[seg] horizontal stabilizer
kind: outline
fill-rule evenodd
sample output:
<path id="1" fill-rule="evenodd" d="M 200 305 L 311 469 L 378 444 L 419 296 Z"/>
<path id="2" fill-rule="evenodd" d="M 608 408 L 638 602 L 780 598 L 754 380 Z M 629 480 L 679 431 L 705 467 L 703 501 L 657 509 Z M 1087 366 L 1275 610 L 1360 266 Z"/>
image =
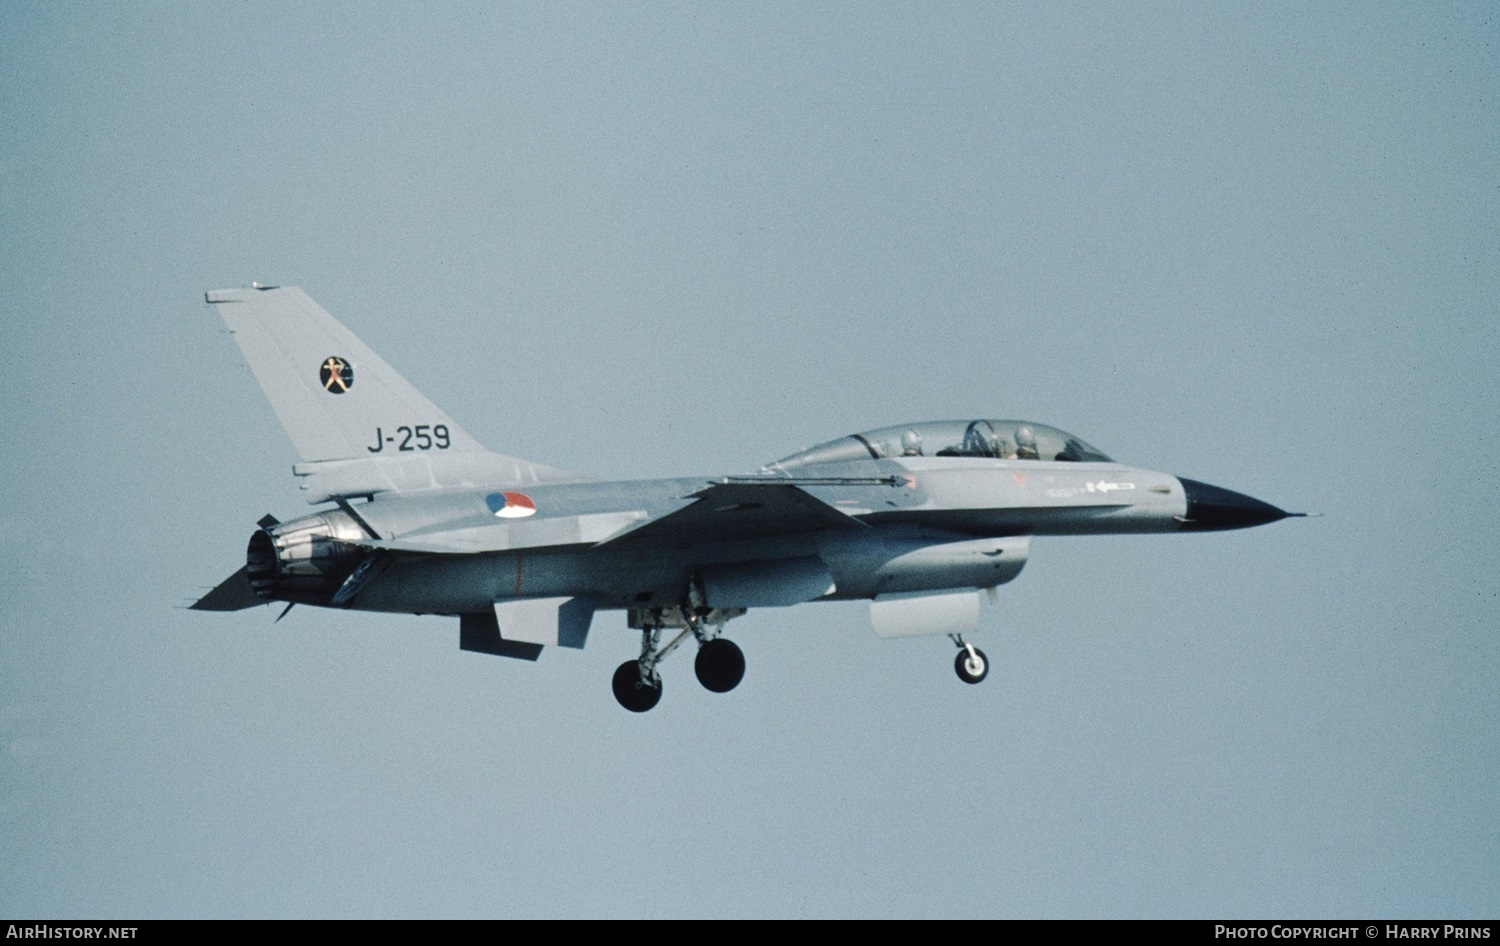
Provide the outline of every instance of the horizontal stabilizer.
<path id="1" fill-rule="evenodd" d="M 706 542 L 760 538 L 832 528 L 868 529 L 864 523 L 795 486 L 778 483 L 731 483 L 710 486 L 693 494 L 698 502 L 642 524 L 600 544 L 618 547 L 685 547 Z"/>
<path id="2" fill-rule="evenodd" d="M 248 566 L 244 566 L 192 605 L 189 609 L 226 612 L 242 610 L 267 603 L 253 592 L 248 577 Z"/>

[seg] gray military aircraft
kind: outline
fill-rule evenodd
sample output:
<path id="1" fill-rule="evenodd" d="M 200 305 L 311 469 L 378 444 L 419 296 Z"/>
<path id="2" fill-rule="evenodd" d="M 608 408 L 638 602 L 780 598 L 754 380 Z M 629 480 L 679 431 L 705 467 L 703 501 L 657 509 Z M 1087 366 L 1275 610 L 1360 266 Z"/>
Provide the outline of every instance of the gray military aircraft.
<path id="1" fill-rule="evenodd" d="M 641 635 L 640 655 L 619 665 L 612 684 L 622 706 L 639 713 L 656 706 L 663 691 L 659 663 L 690 635 L 697 642 L 696 676 L 709 691 L 728 692 L 741 681 L 746 664 L 741 649 L 721 635 L 726 622 L 751 608 L 865 598 L 879 636 L 948 635 L 958 649 L 954 666 L 961 680 L 977 684 L 988 674 L 988 658 L 962 636 L 979 626 L 979 597 L 1020 574 L 1033 535 L 1182 532 L 1246 528 L 1297 515 L 1228 489 L 1118 463 L 1076 436 L 1039 423 L 979 418 L 897 425 L 843 437 L 793 454 L 749 474 L 610 483 L 487 450 L 300 289 L 255 285 L 205 294 L 224 320 L 301 458 L 292 468 L 309 503 L 332 506 L 286 523 L 266 515 L 249 539 L 245 566 L 191 607 L 227 612 L 275 601 L 344 609 L 458 616 L 461 649 L 535 661 L 546 645 L 582 648 L 597 610 L 622 610 Z"/>

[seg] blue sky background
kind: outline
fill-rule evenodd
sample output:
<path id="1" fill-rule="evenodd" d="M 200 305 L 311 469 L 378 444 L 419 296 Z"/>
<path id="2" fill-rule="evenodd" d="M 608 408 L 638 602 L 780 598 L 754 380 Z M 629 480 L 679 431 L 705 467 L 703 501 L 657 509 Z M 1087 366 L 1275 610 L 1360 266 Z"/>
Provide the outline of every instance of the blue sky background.
<path id="1" fill-rule="evenodd" d="M 1029 5 L 64 4 L 0 5 L 0 903 L 2 916 L 939 916 L 1490 917 L 1500 913 L 1496 451 L 1500 192 L 1496 13 L 1489 3 Z M 619 613 L 599 616 L 586 652 L 547 652 L 535 666 L 459 652 L 454 621 L 300 609 L 209 616 L 180 609 L 238 567 L 256 518 L 302 514 L 289 445 L 202 292 L 256 281 L 302 286 L 492 449 L 613 478 L 732 473 L 854 430 L 929 418 L 1020 416 L 1072 430 L 1125 462 L 1209 481 L 1324 518 L 1216 535 L 1043 539 L 975 637 L 995 663 L 983 686 L 959 684 L 946 640 L 878 641 L 858 603 L 759 611 L 730 626 L 750 663 L 741 688 L 723 697 L 700 689 L 683 654 L 666 661 L 663 704 L 637 717 L 614 704 L 608 677 L 639 644 Z"/>

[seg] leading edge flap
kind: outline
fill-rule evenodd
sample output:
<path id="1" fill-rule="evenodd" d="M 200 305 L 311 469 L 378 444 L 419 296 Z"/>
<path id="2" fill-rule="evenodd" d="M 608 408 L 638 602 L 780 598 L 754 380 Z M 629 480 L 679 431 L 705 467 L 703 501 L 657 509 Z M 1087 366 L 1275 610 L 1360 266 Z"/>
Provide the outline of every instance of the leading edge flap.
<path id="1" fill-rule="evenodd" d="M 728 541 L 816 531 L 831 528 L 868 528 L 863 522 L 813 496 L 798 486 L 776 483 L 728 483 L 712 485 L 693 494 L 697 501 L 691 505 L 642 524 L 599 544 L 622 547 L 684 547 L 710 541 Z"/>

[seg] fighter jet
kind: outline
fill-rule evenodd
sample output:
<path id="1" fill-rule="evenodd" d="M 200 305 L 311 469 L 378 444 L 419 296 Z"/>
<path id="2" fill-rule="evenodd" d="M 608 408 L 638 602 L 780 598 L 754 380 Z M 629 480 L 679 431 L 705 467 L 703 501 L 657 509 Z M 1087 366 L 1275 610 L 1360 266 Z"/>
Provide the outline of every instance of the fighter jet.
<path id="1" fill-rule="evenodd" d="M 979 628 L 979 597 L 1016 578 L 1027 561 L 1032 535 L 1189 532 L 1246 528 L 1297 515 L 1229 489 L 1118 463 L 1077 436 L 1036 422 L 983 418 L 899 424 L 840 437 L 742 474 L 609 482 L 488 450 L 301 290 L 253 284 L 251 288 L 209 291 L 205 299 L 224 320 L 301 459 L 291 470 L 316 512 L 284 523 L 267 514 L 249 538 L 245 565 L 191 607 L 228 612 L 266 603 L 457 617 L 461 649 L 534 661 L 547 646 L 583 648 L 598 610 L 625 611 L 628 627 L 640 632 L 639 655 L 622 663 L 612 678 L 615 697 L 628 711 L 647 712 L 662 698 L 661 661 L 690 637 L 696 645 L 695 675 L 710 692 L 732 691 L 745 675 L 744 652 L 723 634 L 726 623 L 749 609 L 817 601 L 868 599 L 872 626 L 879 636 L 946 635 L 956 647 L 955 670 L 962 682 L 978 684 L 990 671 L 987 656 L 963 636 Z"/>

